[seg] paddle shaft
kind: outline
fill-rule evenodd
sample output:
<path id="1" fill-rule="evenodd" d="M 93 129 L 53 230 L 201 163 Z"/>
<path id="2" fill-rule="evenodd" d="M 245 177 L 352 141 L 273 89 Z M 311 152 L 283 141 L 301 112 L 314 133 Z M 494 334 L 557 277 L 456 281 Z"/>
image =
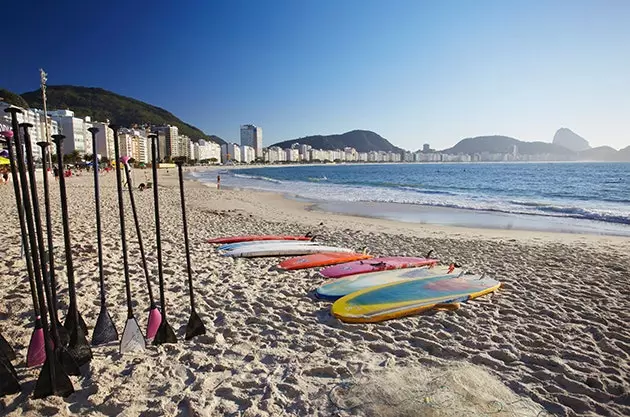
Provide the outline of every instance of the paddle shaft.
<path id="1" fill-rule="evenodd" d="M 128 262 L 127 243 L 126 238 L 125 223 L 123 199 L 122 184 L 122 180 L 120 170 L 120 157 L 118 131 L 118 126 L 114 125 L 108 125 L 114 131 L 114 148 L 116 168 L 116 180 L 119 211 L 121 235 L 123 259 L 123 264 L 125 281 L 128 313 L 128 319 L 133 319 L 133 315 Z"/>
<path id="2" fill-rule="evenodd" d="M 48 266 L 46 260 L 46 252 L 43 233 L 37 188 L 37 184 L 35 176 L 35 169 L 33 160 L 31 139 L 28 130 L 33 125 L 26 123 L 21 123 L 24 133 L 24 140 L 26 151 L 27 170 L 29 175 L 32 203 L 33 216 L 37 240 L 36 244 L 39 252 L 41 272 L 43 279 L 43 285 L 51 319 L 51 326 L 53 341 L 56 346 L 61 344 L 56 322 L 56 318 L 54 309 L 51 284 L 48 273 Z"/>
<path id="3" fill-rule="evenodd" d="M 18 175 L 12 143 L 10 138 L 7 138 L 7 144 L 9 155 L 12 178 L 19 220 L 22 239 L 22 243 L 25 253 L 26 263 L 31 295 L 34 309 L 34 314 L 36 318 L 36 329 L 38 324 L 41 324 L 40 313 L 40 308 L 37 297 L 35 279 L 32 261 L 31 257 L 29 256 L 30 248 L 23 204 L 22 203 L 22 199 Z M 16 137 L 18 132 L 17 119 L 14 128 L 14 137 Z"/>
<path id="4" fill-rule="evenodd" d="M 59 175 L 58 174 L 60 192 L 62 215 L 62 222 L 64 238 L 64 245 L 68 284 L 70 306 L 69 304 L 68 312 L 76 312 L 75 322 L 79 324 L 75 285 L 74 272 L 70 234 L 68 211 L 67 197 L 65 179 L 63 168 L 63 141 L 66 136 L 57 134 L 52 136 L 57 148 L 57 159 Z"/>
<path id="5" fill-rule="evenodd" d="M 181 205 L 182 213 L 182 217 L 184 237 L 186 257 L 188 278 L 189 292 L 191 307 L 193 311 L 195 310 L 194 297 L 192 279 L 192 272 L 190 256 L 188 233 L 185 203 L 185 198 L 183 178 L 183 174 L 182 161 L 177 163 L 178 170 Z"/>
<path id="6" fill-rule="evenodd" d="M 150 279 L 141 233 L 133 192 L 131 185 L 131 179 L 129 167 L 127 163 L 123 163 L 125 172 L 129 194 L 130 202 L 137 236 L 138 240 L 141 257 L 142 264 L 146 280 L 150 302 L 150 308 L 152 309 L 156 307 L 155 304 Z"/>
<path id="7" fill-rule="evenodd" d="M 154 211 L 155 217 L 156 237 L 158 269 L 161 311 L 164 321 L 166 317 L 165 297 L 164 290 L 162 255 L 160 229 L 159 202 L 158 191 L 157 157 L 157 143 L 158 139 L 157 135 L 154 134 L 149 136 L 152 140 L 151 144 L 152 158 L 153 193 L 154 195 Z"/>
<path id="8" fill-rule="evenodd" d="M 48 150 L 49 142 L 38 142 L 42 152 L 43 180 L 46 223 L 48 250 L 49 280 L 51 289 L 52 301 L 52 305 L 48 307 L 52 316 L 51 321 L 55 319 L 55 324 L 59 322 L 58 315 L 58 305 L 54 261 L 54 244 L 52 227 L 51 212 L 49 193 L 49 188 L 46 153 Z"/>
<path id="9" fill-rule="evenodd" d="M 99 271 L 100 297 L 101 305 L 105 305 L 106 301 L 103 260 L 102 239 L 101 217 L 100 212 L 100 196 L 99 175 L 98 162 L 97 147 L 96 134 L 100 129 L 93 127 L 88 129 L 91 133 L 92 137 L 93 157 L 94 185 L 95 209 L 97 243 L 98 265 Z"/>
<path id="10" fill-rule="evenodd" d="M 45 343 L 46 359 L 50 367 L 50 382 L 52 387 L 56 387 L 55 374 L 55 361 L 52 360 L 54 353 L 51 345 L 49 342 L 50 338 L 44 291 L 44 287 L 42 281 L 42 271 L 37 248 L 35 227 L 33 223 L 33 214 L 28 192 L 27 177 L 24 162 L 23 154 L 19 137 L 19 129 L 15 110 L 11 113 L 12 119 L 12 126 L 14 134 L 16 150 L 16 156 L 22 191 L 22 199 L 27 229 L 34 274 L 36 284 L 37 296 Z M 59 347 L 58 338 L 55 342 L 55 347 Z M 54 337 L 58 336 L 53 332 Z M 34 200 L 34 205 L 38 202 Z M 14 110 L 10 108 L 6 110 Z"/>

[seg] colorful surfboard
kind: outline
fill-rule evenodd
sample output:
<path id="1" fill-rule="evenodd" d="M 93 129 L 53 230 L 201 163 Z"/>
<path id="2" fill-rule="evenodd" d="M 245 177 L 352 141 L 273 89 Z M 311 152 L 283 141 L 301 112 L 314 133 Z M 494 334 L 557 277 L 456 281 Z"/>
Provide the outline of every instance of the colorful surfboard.
<path id="1" fill-rule="evenodd" d="M 226 244 L 221 245 L 216 249 L 223 251 L 234 250 L 238 248 L 249 247 L 266 244 L 292 244 L 313 245 L 317 245 L 321 242 L 306 241 L 286 240 L 264 240 L 262 241 L 251 241 Z"/>
<path id="2" fill-rule="evenodd" d="M 243 257 L 260 257 L 283 256 L 294 256 L 325 252 L 354 252 L 354 250 L 347 248 L 313 245 L 305 245 L 295 244 L 291 245 L 281 244 L 274 244 L 270 245 L 263 245 L 236 249 L 231 251 L 227 251 L 223 253 L 224 256 Z"/>
<path id="3" fill-rule="evenodd" d="M 443 305 L 463 302 L 486 294 L 495 291 L 501 286 L 500 282 L 490 278 L 481 277 L 477 275 L 466 275 L 456 278 L 436 277 L 425 279 L 406 280 L 365 289 L 348 295 L 336 301 L 331 308 L 332 315 L 345 322 L 378 322 L 410 315 Z"/>
<path id="4" fill-rule="evenodd" d="M 372 287 L 404 280 L 435 277 L 440 276 L 450 278 L 458 277 L 463 271 L 460 269 L 455 269 L 451 271 L 450 267 L 444 266 L 438 266 L 433 268 L 423 267 L 376 272 L 354 275 L 327 281 L 316 290 L 316 296 L 320 298 L 334 300 L 357 291 Z"/>
<path id="5" fill-rule="evenodd" d="M 364 261 L 354 261 L 325 268 L 319 271 L 321 275 L 327 278 L 339 278 L 351 275 L 395 269 L 402 269 L 436 264 L 439 260 L 417 257 L 380 257 Z"/>
<path id="6" fill-rule="evenodd" d="M 309 234 L 302 236 L 280 235 L 248 235 L 227 237 L 208 239 L 206 243 L 217 243 L 215 244 L 233 243 L 249 241 L 277 240 L 311 240 L 313 236 Z"/>
<path id="7" fill-rule="evenodd" d="M 365 260 L 373 257 L 372 256 L 364 253 L 346 253 L 332 252 L 330 253 L 326 252 L 324 253 L 320 253 L 297 257 L 291 258 L 284 261 L 279 264 L 278 267 L 287 270 L 296 270 L 331 265 L 358 260 Z"/>

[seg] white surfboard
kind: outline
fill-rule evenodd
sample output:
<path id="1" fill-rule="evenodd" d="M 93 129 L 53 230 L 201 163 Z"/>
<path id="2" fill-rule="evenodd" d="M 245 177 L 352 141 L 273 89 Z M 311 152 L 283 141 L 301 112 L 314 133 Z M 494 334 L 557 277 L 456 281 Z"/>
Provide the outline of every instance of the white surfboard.
<path id="1" fill-rule="evenodd" d="M 225 244 L 218 247 L 218 250 L 223 251 L 228 251 L 238 249 L 236 248 L 254 247 L 262 245 L 273 245 L 277 244 L 282 245 L 292 244 L 299 245 L 318 245 L 322 242 L 306 241 L 277 240 L 270 240 L 268 241 L 252 241 L 235 243 L 229 244 Z"/>
<path id="2" fill-rule="evenodd" d="M 223 253 L 224 256 L 243 257 L 285 256 L 294 256 L 326 252 L 354 252 L 354 249 L 330 246 L 308 245 L 295 245 L 277 244 L 264 246 L 240 248 Z"/>

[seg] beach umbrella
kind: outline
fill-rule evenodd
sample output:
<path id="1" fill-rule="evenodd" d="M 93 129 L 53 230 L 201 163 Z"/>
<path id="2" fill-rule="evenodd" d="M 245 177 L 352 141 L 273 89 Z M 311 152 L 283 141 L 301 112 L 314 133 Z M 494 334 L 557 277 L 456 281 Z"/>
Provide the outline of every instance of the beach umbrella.
<path id="1" fill-rule="evenodd" d="M 10 160 L 8 158 L 1 156 L 0 157 L 0 165 L 8 165 L 10 164 Z"/>
<path id="2" fill-rule="evenodd" d="M 182 216 L 183 228 L 185 247 L 187 267 L 188 282 L 191 311 L 191 315 L 187 324 L 185 339 L 189 340 L 196 336 L 205 334 L 206 330 L 204 325 L 195 308 L 192 278 L 192 272 L 190 256 L 187 222 L 186 216 L 185 201 L 183 178 L 182 167 L 183 161 L 180 160 L 176 162 L 178 170 Z"/>
<path id="3" fill-rule="evenodd" d="M 146 281 L 149 296 L 150 306 L 147 328 L 146 337 L 149 340 L 153 340 L 161 322 L 161 314 L 155 303 L 153 295 L 152 286 L 148 270 L 144 248 L 141 235 L 141 231 L 138 218 L 133 192 L 131 185 L 131 180 L 130 169 L 128 163 L 130 157 L 126 156 L 121 158 L 125 171 L 133 217 L 140 250 L 142 264 Z"/>
<path id="4" fill-rule="evenodd" d="M 102 238 L 100 211 L 100 203 L 99 174 L 98 169 L 94 169 L 94 183 L 95 205 L 96 226 L 99 276 L 100 290 L 100 302 L 101 306 L 99 315 L 93 332 L 92 345 L 98 345 L 107 343 L 118 340 L 118 333 L 111 317 L 107 309 L 104 276 L 103 261 Z M 100 130 L 94 126 L 88 129 L 91 132 L 93 149 L 96 149 L 96 133 Z M 94 153 L 92 162 L 96 167 L 98 155 Z"/>
<path id="5" fill-rule="evenodd" d="M 8 158 L 9 156 L 9 152 L 7 150 L 4 150 L 0 151 L 0 157 L 3 157 Z M 1 134 L 8 133 L 13 133 L 11 132 L 0 132 Z"/>
<path id="6" fill-rule="evenodd" d="M 135 351 L 140 351 L 146 349 L 146 341 L 141 331 L 133 312 L 132 304 L 130 280 L 129 275 L 128 259 L 126 235 L 121 174 L 120 170 L 116 168 L 116 180 L 120 222 L 123 263 L 127 303 L 127 319 L 120 344 L 120 353 L 125 353 Z M 108 125 L 114 131 L 114 143 L 115 161 L 119 161 L 120 157 L 118 133 L 118 125 Z"/>

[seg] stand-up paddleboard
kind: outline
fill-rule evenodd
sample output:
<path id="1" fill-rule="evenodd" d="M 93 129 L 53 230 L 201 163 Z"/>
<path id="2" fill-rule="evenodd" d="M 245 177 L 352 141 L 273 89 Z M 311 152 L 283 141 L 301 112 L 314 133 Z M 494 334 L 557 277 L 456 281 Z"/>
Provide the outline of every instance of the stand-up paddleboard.
<path id="1" fill-rule="evenodd" d="M 220 251 L 225 251 L 234 250 L 238 248 L 251 247 L 259 245 L 282 244 L 290 244 L 313 245 L 317 245 L 321 244 L 320 242 L 308 241 L 277 240 L 266 240 L 262 241 L 253 241 L 243 242 L 228 244 L 224 244 L 216 248 Z"/>
<path id="2" fill-rule="evenodd" d="M 207 243 L 214 243 L 218 244 L 235 243 L 249 241 L 277 240 L 311 240 L 313 236 L 309 233 L 303 236 L 279 235 L 246 235 L 229 237 L 217 238 L 207 240 Z"/>
<path id="3" fill-rule="evenodd" d="M 354 261 L 325 268 L 319 271 L 321 275 L 327 278 L 337 278 L 364 273 L 383 271 L 387 270 L 411 268 L 416 267 L 432 265 L 436 264 L 438 260 L 434 259 L 415 257 L 381 257 L 370 259 L 366 261 Z"/>
<path id="4" fill-rule="evenodd" d="M 404 280 L 438 277 L 455 278 L 463 272 L 461 269 L 454 269 L 444 266 L 432 267 L 434 268 L 423 267 L 376 272 L 348 276 L 343 278 L 328 280 L 318 288 L 315 293 L 317 297 L 325 299 L 335 300 L 351 293 L 371 287 L 387 284 Z"/>
<path id="5" fill-rule="evenodd" d="M 279 268 L 287 270 L 294 270 L 310 268 L 337 264 L 341 263 L 368 259 L 373 257 L 372 256 L 364 253 L 353 253 L 333 252 L 329 253 L 325 252 L 323 253 L 319 253 L 291 258 L 281 262 L 278 266 Z"/>
<path id="6" fill-rule="evenodd" d="M 436 277 L 427 279 L 406 280 L 365 289 L 346 296 L 336 301 L 331 308 L 332 315 L 345 322 L 377 322 L 412 315 L 432 308 L 464 302 L 497 290 L 501 286 L 500 282 L 490 278 L 481 277 L 477 275 L 466 275 L 455 278 Z"/>
<path id="7" fill-rule="evenodd" d="M 329 252 L 354 252 L 354 250 L 346 248 L 328 246 L 308 245 L 295 245 L 277 244 L 275 245 L 266 245 L 250 248 L 241 248 L 223 253 L 224 256 L 241 257 L 260 257 L 283 256 L 294 256 L 305 255 L 314 253 Z"/>

